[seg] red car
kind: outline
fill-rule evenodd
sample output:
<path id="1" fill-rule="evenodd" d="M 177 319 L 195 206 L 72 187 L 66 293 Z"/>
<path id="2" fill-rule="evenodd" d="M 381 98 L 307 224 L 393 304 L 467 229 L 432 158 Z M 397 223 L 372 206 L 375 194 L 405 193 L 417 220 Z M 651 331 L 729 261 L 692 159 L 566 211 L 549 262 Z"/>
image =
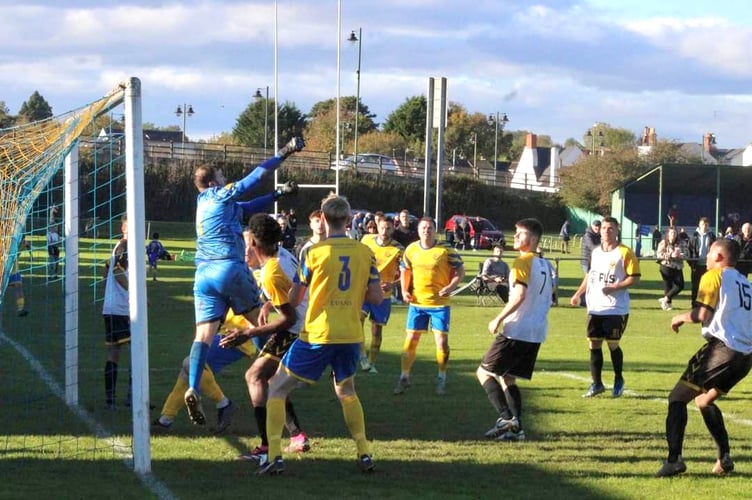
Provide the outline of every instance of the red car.
<path id="1" fill-rule="evenodd" d="M 446 240 L 455 246 L 461 246 L 464 248 L 475 247 L 477 241 L 477 248 L 482 249 L 489 249 L 498 244 L 504 245 L 505 243 L 503 232 L 497 228 L 488 219 L 477 216 L 467 216 L 459 214 L 450 217 L 445 224 L 445 230 Z M 469 234 L 465 236 L 466 244 L 456 239 L 457 234 L 456 227 L 463 218 L 467 220 L 468 224 Z M 480 230 L 479 239 L 475 237 Z"/>

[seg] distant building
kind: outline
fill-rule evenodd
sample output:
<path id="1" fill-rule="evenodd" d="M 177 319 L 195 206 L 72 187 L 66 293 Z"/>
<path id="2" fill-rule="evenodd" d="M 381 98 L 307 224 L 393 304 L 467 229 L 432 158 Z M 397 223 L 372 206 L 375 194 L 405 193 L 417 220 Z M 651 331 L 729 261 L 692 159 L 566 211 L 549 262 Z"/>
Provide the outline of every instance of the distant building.
<path id="1" fill-rule="evenodd" d="M 182 131 L 162 130 L 157 130 L 143 129 L 144 141 L 166 142 L 179 143 L 183 142 L 183 135 Z M 124 132 L 123 127 L 116 125 L 112 125 L 109 127 L 105 127 L 101 129 L 98 135 L 98 139 L 105 140 L 115 139 L 123 136 Z M 186 136 L 187 143 L 189 140 Z"/>
<path id="2" fill-rule="evenodd" d="M 716 147 L 715 135 L 707 131 L 703 136 L 702 143 L 681 143 L 677 144 L 681 153 L 687 157 L 698 159 L 700 164 L 715 165 L 752 166 L 752 143 L 742 148 L 722 149 Z M 638 146 L 638 150 L 641 155 L 648 154 L 652 148 L 657 142 L 657 136 L 654 128 L 645 126 Z"/>
<path id="3" fill-rule="evenodd" d="M 523 152 L 513 169 L 510 165 L 510 188 L 523 189 L 536 191 L 555 192 L 559 190 L 561 170 L 571 166 L 586 154 L 579 147 L 573 146 L 562 148 L 558 146 L 548 147 L 537 147 L 537 135 L 528 132 Z"/>

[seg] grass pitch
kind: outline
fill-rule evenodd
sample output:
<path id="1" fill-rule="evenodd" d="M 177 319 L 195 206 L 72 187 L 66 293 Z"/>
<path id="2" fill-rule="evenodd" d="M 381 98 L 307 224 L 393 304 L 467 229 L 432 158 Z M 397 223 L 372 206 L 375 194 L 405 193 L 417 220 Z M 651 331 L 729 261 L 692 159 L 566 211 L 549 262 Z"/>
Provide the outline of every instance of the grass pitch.
<path id="1" fill-rule="evenodd" d="M 3 310 L 4 339 L 0 339 L 2 394 L 0 409 L 0 477 L 6 478 L 0 498 L 26 498 L 52 494 L 57 498 L 230 498 L 257 494 L 283 498 L 363 497 L 386 498 L 652 498 L 685 497 L 749 498 L 748 481 L 752 472 L 752 415 L 748 401 L 752 387 L 747 379 L 719 402 L 728 428 L 737 471 L 723 479 L 710 474 L 716 453 L 699 413 L 690 409 L 684 454 L 689 471 L 673 479 L 653 479 L 666 453 L 664 426 L 667 396 L 692 353 L 702 344 L 698 325 L 685 326 L 677 336 L 669 329 L 670 314 L 657 306 L 662 286 L 655 262 L 642 260 L 643 281 L 632 293 L 632 309 L 624 342 L 626 393 L 617 400 L 609 392 L 591 400 L 581 398 L 589 383 L 585 309 L 568 306 L 568 299 L 582 278 L 578 260 L 552 252 L 548 257 L 560 259 L 560 305 L 549 314 L 549 336 L 541 351 L 532 382 L 521 381 L 526 442 L 502 443 L 482 438 L 496 417 L 473 373 L 492 338 L 485 327 L 498 308 L 479 306 L 473 296 L 459 296 L 453 301 L 450 368 L 446 396 L 434 395 L 435 360 L 432 337 L 421 340 L 411 389 L 401 397 L 391 394 L 399 372 L 406 306 L 395 306 L 385 333 L 377 374 L 359 373 L 356 381 L 377 466 L 375 474 L 361 475 L 355 465 L 355 453 L 329 380 L 295 392 L 292 399 L 313 446 L 309 453 L 286 457 L 287 470 L 281 478 L 254 477 L 255 465 L 234 460 L 235 456 L 259 443 L 243 379 L 244 365 L 231 366 L 217 378 L 228 396 L 241 405 L 231 429 L 219 437 L 189 423 L 183 411 L 170 432 L 152 436 L 152 484 L 143 484 L 123 461 L 130 448 L 130 411 L 125 407 L 114 412 L 103 409 L 101 305 L 81 300 L 80 377 L 81 414 L 70 411 L 48 387 L 62 384 L 64 364 L 59 331 L 61 286 L 37 276 L 25 277 L 31 316 L 17 319 L 8 299 Z M 192 263 L 175 261 L 161 264 L 159 282 L 148 282 L 151 397 L 156 417 L 193 338 Z M 90 287 L 99 256 L 83 254 L 81 288 Z M 466 252 L 464 256 L 469 279 L 489 252 Z M 677 312 L 689 308 L 688 290 L 673 302 Z M 184 241 L 164 239 L 170 252 L 191 246 Z M 605 355 L 604 380 L 610 387 L 612 365 Z M 19 346 L 40 363 L 37 368 L 19 353 Z M 91 426 L 110 435 L 97 437 Z M 127 373 L 121 368 L 121 389 Z"/>

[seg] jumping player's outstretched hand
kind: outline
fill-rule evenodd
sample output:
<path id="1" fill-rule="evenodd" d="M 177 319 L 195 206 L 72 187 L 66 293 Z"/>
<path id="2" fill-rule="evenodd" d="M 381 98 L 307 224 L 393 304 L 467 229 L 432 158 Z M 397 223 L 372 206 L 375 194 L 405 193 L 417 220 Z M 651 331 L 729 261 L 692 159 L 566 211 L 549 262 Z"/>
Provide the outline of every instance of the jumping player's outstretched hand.
<path id="1" fill-rule="evenodd" d="M 294 153 L 301 151 L 305 147 L 305 143 L 302 137 L 294 137 L 284 146 L 278 151 L 278 156 L 284 159 L 288 157 Z"/>
<path id="2" fill-rule="evenodd" d="M 244 343 L 249 339 L 250 335 L 248 330 L 234 329 L 228 331 L 226 335 L 223 336 L 219 343 L 220 347 L 225 348 L 229 348 L 237 346 Z"/>
<path id="3" fill-rule="evenodd" d="M 297 183 L 293 180 L 289 180 L 276 189 L 274 193 L 274 198 L 277 199 L 283 196 L 292 195 L 297 195 L 299 188 Z"/>

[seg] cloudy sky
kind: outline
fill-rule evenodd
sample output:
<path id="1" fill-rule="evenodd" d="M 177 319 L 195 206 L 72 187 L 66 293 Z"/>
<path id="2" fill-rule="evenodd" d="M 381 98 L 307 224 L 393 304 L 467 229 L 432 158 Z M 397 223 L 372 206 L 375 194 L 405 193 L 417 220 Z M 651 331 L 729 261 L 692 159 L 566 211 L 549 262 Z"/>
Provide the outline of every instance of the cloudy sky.
<path id="1" fill-rule="evenodd" d="M 429 76 L 447 76 L 450 100 L 463 104 L 471 112 L 509 114 L 508 128 L 549 135 L 557 142 L 580 137 L 597 121 L 640 132 L 644 126 L 656 127 L 659 138 L 699 143 L 704 132 L 715 133 L 720 148 L 744 147 L 752 141 L 752 11 L 747 0 L 529 0 L 342 0 L 342 28 L 337 34 L 337 0 L 278 0 L 278 100 L 292 102 L 306 113 L 315 102 L 336 96 L 337 40 L 341 40 L 341 94 L 355 95 L 358 46 L 345 41 L 351 30 L 362 28 L 361 99 L 381 122 L 408 97 L 425 94 Z M 186 120 L 187 135 L 197 140 L 230 130 L 258 87 L 270 86 L 274 96 L 274 0 L 212 0 L 173 2 L 153 0 L 0 0 L 0 97 L 14 114 L 33 91 L 39 90 L 58 115 L 99 98 L 131 75 L 142 79 L 144 120 L 162 126 L 183 124 L 173 113 L 178 105 L 191 104 L 196 114 Z"/>

